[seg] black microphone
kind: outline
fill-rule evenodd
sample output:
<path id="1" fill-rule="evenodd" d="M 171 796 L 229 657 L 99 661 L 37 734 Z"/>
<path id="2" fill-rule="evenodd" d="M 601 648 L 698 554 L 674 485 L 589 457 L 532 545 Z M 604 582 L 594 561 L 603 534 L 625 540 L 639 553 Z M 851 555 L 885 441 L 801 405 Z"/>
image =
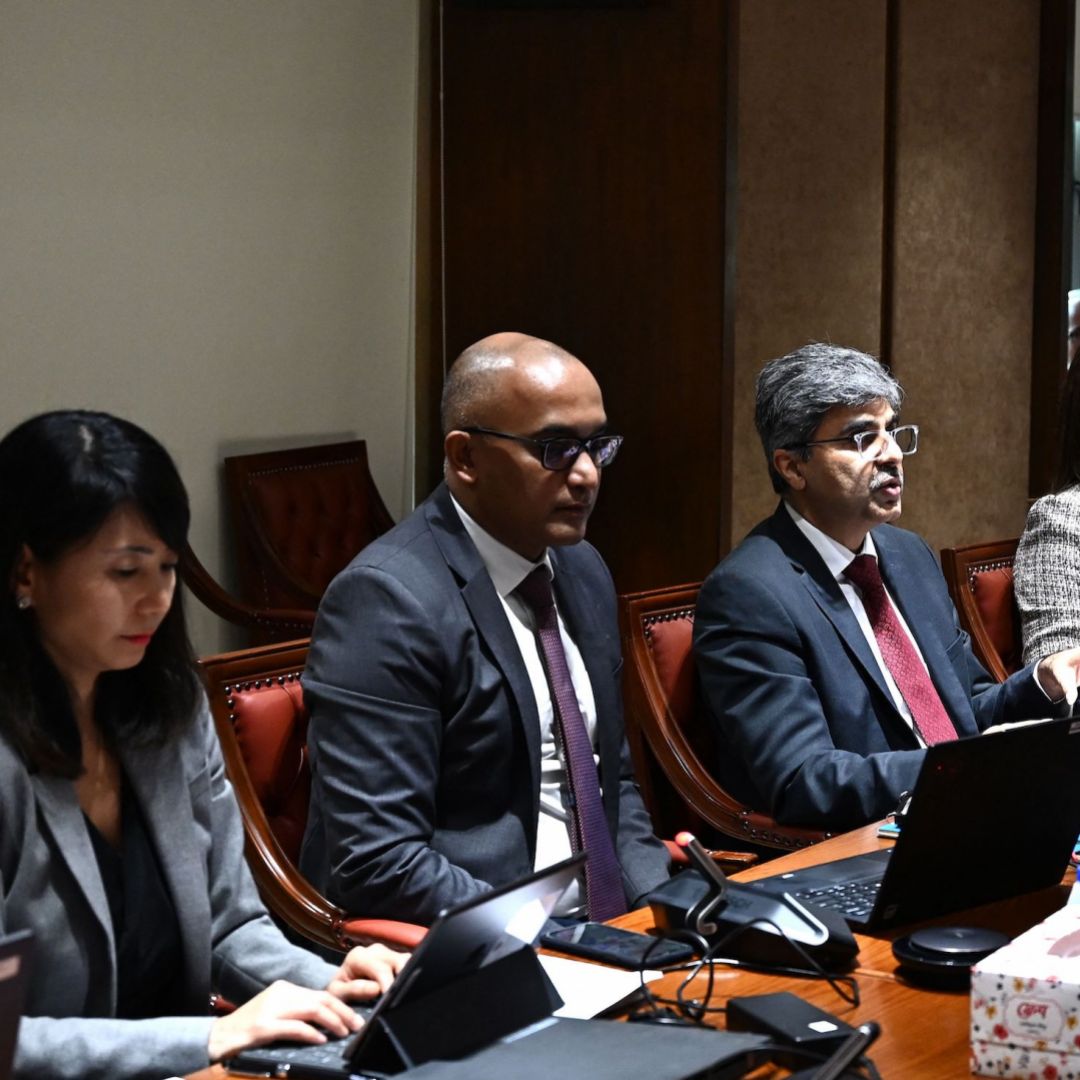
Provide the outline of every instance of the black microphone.
<path id="1" fill-rule="evenodd" d="M 683 830 L 675 836 L 675 842 L 683 850 L 710 887 L 706 893 L 687 914 L 687 922 L 698 934 L 709 937 L 718 933 L 718 925 L 715 919 L 716 913 L 724 907 L 728 888 L 728 879 L 693 834 Z"/>

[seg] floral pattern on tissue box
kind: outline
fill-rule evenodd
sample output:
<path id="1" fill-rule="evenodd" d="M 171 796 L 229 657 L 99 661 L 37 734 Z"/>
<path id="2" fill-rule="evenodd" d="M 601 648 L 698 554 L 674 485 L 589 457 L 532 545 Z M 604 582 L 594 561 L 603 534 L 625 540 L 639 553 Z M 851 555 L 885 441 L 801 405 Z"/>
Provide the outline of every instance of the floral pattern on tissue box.
<path id="1" fill-rule="evenodd" d="M 973 969 L 971 988 L 971 1069 L 978 1075 L 1029 1080 L 1080 1080 L 1080 908 L 1068 906 L 978 963 Z"/>

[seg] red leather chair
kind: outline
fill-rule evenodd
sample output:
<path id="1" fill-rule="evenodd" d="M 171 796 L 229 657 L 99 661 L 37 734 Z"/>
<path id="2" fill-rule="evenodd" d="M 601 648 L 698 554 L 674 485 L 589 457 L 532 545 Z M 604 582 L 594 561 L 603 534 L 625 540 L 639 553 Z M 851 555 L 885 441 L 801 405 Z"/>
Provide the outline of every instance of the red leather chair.
<path id="1" fill-rule="evenodd" d="M 1022 668 L 1021 625 L 1014 592 L 1013 567 L 1019 539 L 1014 538 L 994 542 L 941 549 L 942 569 L 962 625 L 971 637 L 973 650 L 989 673 L 1000 682 Z"/>
<path id="2" fill-rule="evenodd" d="M 329 582 L 363 547 L 394 525 L 369 472 L 365 441 L 356 441 L 230 457 L 224 461 L 227 495 L 237 546 L 237 560 L 242 596 L 257 608 L 315 609 Z"/>
<path id="3" fill-rule="evenodd" d="M 700 582 L 623 595 L 620 600 L 624 658 L 628 737 L 646 802 L 659 831 L 690 827 L 715 831 L 758 850 L 771 849 L 791 850 L 820 841 L 830 833 L 779 824 L 767 814 L 742 804 L 716 782 L 706 763 L 714 759 L 715 747 L 698 703 L 692 648 L 693 619 Z"/>
<path id="4" fill-rule="evenodd" d="M 247 858 L 264 901 L 271 912 L 294 931 L 319 944 L 341 950 L 375 941 L 412 950 L 427 931 L 422 926 L 382 919 L 364 919 L 345 912 L 318 893 L 299 872 L 296 865 L 307 819 L 310 778 L 306 747 L 307 715 L 299 682 L 308 651 L 308 638 L 203 658 L 200 665 L 227 770 L 239 804 L 245 830 Z"/>

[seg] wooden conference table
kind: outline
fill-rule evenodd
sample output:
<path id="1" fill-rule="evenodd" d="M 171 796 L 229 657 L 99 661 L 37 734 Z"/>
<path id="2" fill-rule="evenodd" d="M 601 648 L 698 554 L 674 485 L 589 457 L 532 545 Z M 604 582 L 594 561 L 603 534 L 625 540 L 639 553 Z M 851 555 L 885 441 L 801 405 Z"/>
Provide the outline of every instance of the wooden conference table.
<path id="1" fill-rule="evenodd" d="M 892 939 L 910 933 L 912 926 L 871 936 L 858 934 L 859 955 L 854 973 L 859 987 L 861 1002 L 857 1008 L 847 1004 L 822 980 L 760 974 L 716 966 L 712 1004 L 721 1004 L 729 997 L 789 990 L 854 1026 L 867 1020 L 877 1020 L 883 1032 L 869 1053 L 883 1077 L 916 1077 L 920 1080 L 959 1080 L 970 1075 L 968 1045 L 969 1000 L 967 992 L 934 991 L 914 986 L 899 975 L 891 950 Z M 973 925 L 997 928 L 1012 936 L 1036 924 L 1065 903 L 1069 886 L 1061 885 L 1041 892 L 927 922 Z M 733 875 L 735 880 L 748 881 L 785 871 L 888 846 L 891 842 L 876 837 L 876 826 L 868 826 Z M 637 930 L 649 930 L 652 925 L 651 911 L 642 909 L 613 920 L 614 924 Z M 663 996 L 673 996 L 684 976 L 671 975 L 649 986 Z M 188 1080 L 223 1080 L 230 1074 L 216 1066 L 192 1075 Z M 762 1080 L 789 1075 L 786 1070 L 767 1066 L 753 1075 Z M 704 993 L 705 975 L 691 985 L 689 997 Z M 723 1027 L 722 1014 L 715 1014 L 714 1026 Z M 987 868 L 972 866 L 972 873 L 987 872 Z"/>

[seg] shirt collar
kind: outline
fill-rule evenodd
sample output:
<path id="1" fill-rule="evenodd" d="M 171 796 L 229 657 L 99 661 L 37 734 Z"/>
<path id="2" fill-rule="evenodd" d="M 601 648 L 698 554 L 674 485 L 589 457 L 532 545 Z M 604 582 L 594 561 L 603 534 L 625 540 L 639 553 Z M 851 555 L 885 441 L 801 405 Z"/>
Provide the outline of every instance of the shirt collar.
<path id="1" fill-rule="evenodd" d="M 504 599 L 511 594 L 530 572 L 542 565 L 547 566 L 553 580 L 554 572 L 547 549 L 542 559 L 535 563 L 530 561 L 500 542 L 484 529 L 467 513 L 452 494 L 450 499 L 488 572 L 498 594 Z"/>
<path id="2" fill-rule="evenodd" d="M 822 558 L 831 574 L 838 580 L 844 576 L 847 568 L 858 554 L 878 556 L 870 533 L 868 531 L 861 550 L 854 554 L 847 548 L 808 521 L 788 502 L 784 499 L 784 505 L 796 525 Z"/>

